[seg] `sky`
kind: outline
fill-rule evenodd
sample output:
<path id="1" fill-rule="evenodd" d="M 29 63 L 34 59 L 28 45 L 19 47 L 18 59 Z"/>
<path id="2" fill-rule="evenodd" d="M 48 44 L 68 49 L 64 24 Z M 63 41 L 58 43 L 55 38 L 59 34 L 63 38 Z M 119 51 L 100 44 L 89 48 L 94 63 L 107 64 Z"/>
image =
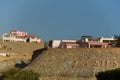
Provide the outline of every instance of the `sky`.
<path id="1" fill-rule="evenodd" d="M 32 34 L 36 34 L 39 37 L 46 41 L 51 40 L 59 40 L 65 39 L 78 40 L 82 37 L 80 36 L 87 36 L 102 37 L 100 36 L 107 37 L 111 37 L 115 35 L 120 35 L 120 0 L 0 0 L 0 36 L 1 34 L 1 37 L 4 32 L 8 32 L 11 30 L 19 30 L 27 32 Z"/>

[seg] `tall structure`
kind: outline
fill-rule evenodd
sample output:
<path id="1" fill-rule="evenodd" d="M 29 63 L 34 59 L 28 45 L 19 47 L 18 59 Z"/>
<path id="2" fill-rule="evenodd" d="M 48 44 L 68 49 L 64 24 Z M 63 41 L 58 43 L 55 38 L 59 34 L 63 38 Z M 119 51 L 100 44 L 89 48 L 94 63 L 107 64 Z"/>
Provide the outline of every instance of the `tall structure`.
<path id="1" fill-rule="evenodd" d="M 17 30 L 11 30 L 10 33 L 4 33 L 3 36 L 3 41 L 6 42 L 40 42 L 42 40 L 40 39 L 36 36 L 33 34 L 29 34 L 26 32 L 21 31 Z"/>

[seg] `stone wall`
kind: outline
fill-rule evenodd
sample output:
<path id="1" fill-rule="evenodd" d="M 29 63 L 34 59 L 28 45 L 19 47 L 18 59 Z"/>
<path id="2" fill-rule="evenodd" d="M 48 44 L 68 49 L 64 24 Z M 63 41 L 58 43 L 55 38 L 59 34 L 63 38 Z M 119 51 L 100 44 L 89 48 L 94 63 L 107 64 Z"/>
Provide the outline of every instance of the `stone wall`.
<path id="1" fill-rule="evenodd" d="M 120 49 L 118 48 L 105 48 L 107 49 L 102 48 L 98 48 L 94 49 L 95 48 L 90 49 L 86 48 L 88 49 L 49 49 L 46 51 L 42 52 L 42 54 L 41 54 L 28 65 L 25 69 L 30 69 L 34 71 L 39 73 L 41 75 L 40 80 L 96 80 L 95 75 L 97 72 L 102 71 L 108 70 L 116 68 L 120 68 Z"/>

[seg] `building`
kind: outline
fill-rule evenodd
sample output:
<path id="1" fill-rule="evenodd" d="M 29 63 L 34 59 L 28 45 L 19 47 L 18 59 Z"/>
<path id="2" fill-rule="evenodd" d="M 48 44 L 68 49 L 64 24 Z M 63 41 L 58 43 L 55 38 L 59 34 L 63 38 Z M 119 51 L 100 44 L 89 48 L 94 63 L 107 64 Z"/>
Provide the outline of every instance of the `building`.
<path id="1" fill-rule="evenodd" d="M 109 42 L 107 43 L 114 41 L 115 41 L 114 37 L 108 38 L 100 37 L 100 42 Z"/>
<path id="2" fill-rule="evenodd" d="M 51 40 L 48 42 L 49 46 L 49 47 L 54 48 L 59 48 L 61 40 Z"/>
<path id="3" fill-rule="evenodd" d="M 108 44 L 109 43 L 101 42 L 86 42 L 86 47 L 89 48 L 105 48 L 109 47 Z"/>
<path id="4" fill-rule="evenodd" d="M 79 48 L 80 46 L 80 44 L 76 42 L 61 42 L 60 48 Z"/>
<path id="5" fill-rule="evenodd" d="M 42 40 L 40 39 L 36 36 L 33 34 L 29 34 L 26 32 L 21 31 L 17 30 L 12 30 L 8 33 L 4 33 L 3 36 L 3 41 L 6 42 L 40 42 Z"/>
<path id="6" fill-rule="evenodd" d="M 79 47 L 79 43 L 77 43 L 77 40 L 61 40 L 60 46 L 58 47 L 63 48 L 78 48 Z"/>
<path id="7" fill-rule="evenodd" d="M 115 41 L 115 39 L 113 37 L 109 38 L 105 38 L 103 37 L 99 38 L 95 38 L 91 36 L 82 36 L 80 41 L 79 42 L 81 43 L 82 47 L 91 48 L 104 48 L 111 47 L 111 43 Z"/>
<path id="8" fill-rule="evenodd" d="M 49 42 L 49 46 L 52 48 L 73 48 L 73 45 L 75 47 L 79 45 L 76 43 L 76 40 L 52 40 L 50 41 Z"/>
<path id="9" fill-rule="evenodd" d="M 116 41 L 113 37 L 109 38 L 102 37 L 98 38 L 97 38 L 90 36 L 82 36 L 80 40 L 53 40 L 49 41 L 49 46 L 52 48 L 104 48 L 113 47 L 113 43 Z"/>
<path id="10" fill-rule="evenodd" d="M 112 46 L 115 45 L 116 41 L 116 39 L 114 37 L 108 38 L 101 37 L 100 40 L 100 42 L 105 42 Z"/>
<path id="11" fill-rule="evenodd" d="M 81 38 L 81 42 L 100 42 L 99 39 L 100 38 L 95 38 L 91 36 L 82 36 Z"/>

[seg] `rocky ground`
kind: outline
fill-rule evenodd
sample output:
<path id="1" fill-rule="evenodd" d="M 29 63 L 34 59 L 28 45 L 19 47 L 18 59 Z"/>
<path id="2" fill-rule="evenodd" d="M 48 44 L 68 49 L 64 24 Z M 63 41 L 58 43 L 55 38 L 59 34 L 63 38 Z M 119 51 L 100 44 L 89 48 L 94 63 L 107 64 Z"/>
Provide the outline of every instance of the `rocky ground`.
<path id="1" fill-rule="evenodd" d="M 119 61 L 120 55 L 120 49 L 118 48 L 109 48 L 103 49 L 98 48 L 94 49 L 50 49 L 42 51 L 40 49 L 38 52 L 40 51 L 40 54 L 24 69 L 29 69 L 34 71 L 40 74 L 41 76 L 41 80 L 96 80 L 95 75 L 97 72 L 111 69 L 118 68 L 120 67 L 120 59 Z"/>
<path id="2" fill-rule="evenodd" d="M 10 69 L 13 68 L 17 67 L 18 68 L 22 68 L 27 65 L 27 62 L 28 64 L 31 60 L 31 58 L 33 54 L 33 52 L 44 47 L 44 44 L 42 43 L 32 43 L 18 42 L 2 42 L 1 40 L 2 46 L 2 48 L 0 48 L 0 53 L 9 53 L 9 56 L 0 56 L 0 72 L 2 72 Z"/>
<path id="3" fill-rule="evenodd" d="M 26 69 L 35 71 L 36 72 L 40 74 L 40 80 L 96 80 L 95 75 L 97 72 L 102 71 L 108 70 L 116 68 L 120 68 L 120 59 L 119 61 L 120 55 L 120 49 L 118 48 L 86 48 L 68 49 L 49 49 L 40 47 L 38 50 L 38 48 L 28 47 L 32 49 L 33 49 L 31 53 L 32 53 L 31 55 L 27 55 L 28 53 L 26 55 L 26 50 L 24 55 L 23 53 L 21 54 L 16 53 L 13 55 L 8 56 L 10 57 L 4 57 L 2 61 L 0 61 L 0 72 L 2 72 L 10 69 L 11 68 L 17 67 L 18 68 L 24 68 L 21 70 L 26 70 Z M 13 48 L 12 49 L 10 52 L 12 52 Z M 23 52 L 25 50 L 22 50 L 22 51 Z M 21 49 L 22 49 L 24 48 L 19 48 Z M 0 59 L 2 59 L 1 56 Z M 20 51 L 19 49 L 17 50 Z M 8 49 L 7 47 L 6 49 Z M 28 50 L 30 50 L 29 48 Z"/>

